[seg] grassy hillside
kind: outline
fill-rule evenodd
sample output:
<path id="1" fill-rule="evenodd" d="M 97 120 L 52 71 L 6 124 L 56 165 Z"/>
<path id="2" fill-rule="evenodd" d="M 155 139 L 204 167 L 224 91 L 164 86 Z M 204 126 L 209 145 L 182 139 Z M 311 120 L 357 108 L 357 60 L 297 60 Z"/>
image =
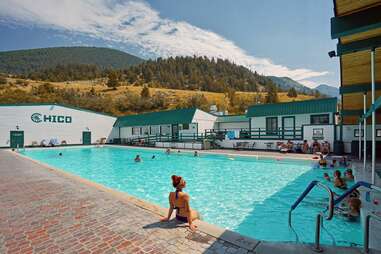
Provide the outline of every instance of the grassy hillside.
<path id="1" fill-rule="evenodd" d="M 143 63 L 143 60 L 137 57 L 121 51 L 107 48 L 87 47 L 55 47 L 51 48 L 34 49 L 0 52 L 0 73 L 19 74 L 26 74 L 52 68 L 58 65 L 68 65 L 72 64 L 79 65 L 94 65 L 102 69 L 112 68 L 113 69 L 123 69 L 135 64 Z"/>
<path id="2" fill-rule="evenodd" d="M 181 90 L 161 88 L 149 88 L 149 97 L 142 97 L 141 92 L 144 86 L 140 85 L 132 85 L 123 81 L 116 89 L 106 87 L 107 79 L 99 79 L 87 81 L 59 82 L 48 82 L 9 78 L 2 79 L 4 84 L 0 84 L 0 103 L 54 102 L 67 104 L 116 115 L 121 115 L 144 112 L 187 107 L 198 107 L 207 111 L 209 110 L 210 105 L 216 104 L 221 111 L 227 110 L 231 113 L 243 113 L 248 106 L 257 102 L 264 103 L 266 95 L 266 92 L 237 92 L 233 94 L 229 94 L 214 92 L 187 90 Z M 304 100 L 314 98 L 312 96 L 304 95 L 299 95 L 295 98 L 288 97 L 286 93 L 278 93 L 278 97 L 280 102 L 296 100 Z"/>

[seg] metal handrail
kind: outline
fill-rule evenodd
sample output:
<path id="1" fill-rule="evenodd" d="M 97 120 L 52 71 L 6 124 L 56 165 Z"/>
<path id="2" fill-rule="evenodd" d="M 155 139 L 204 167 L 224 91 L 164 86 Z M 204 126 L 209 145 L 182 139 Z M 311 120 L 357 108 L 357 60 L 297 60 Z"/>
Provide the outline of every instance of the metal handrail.
<path id="1" fill-rule="evenodd" d="M 292 228 L 292 212 L 309 193 L 312 189 L 316 186 L 320 187 L 326 190 L 329 196 L 328 213 L 328 214 L 325 218 L 326 220 L 330 220 L 333 218 L 334 212 L 334 195 L 331 189 L 327 186 L 318 181 L 315 180 L 310 183 L 305 190 L 291 207 L 289 214 L 288 222 L 290 227 Z M 316 218 L 315 244 L 313 250 L 317 252 L 322 252 L 323 250 L 320 245 L 320 231 L 322 219 L 324 218 L 323 212 L 319 212 Z"/>
<path id="2" fill-rule="evenodd" d="M 328 216 L 324 219 L 329 220 L 331 220 L 333 216 L 334 212 L 334 195 L 331 189 L 326 185 L 325 185 L 318 181 L 314 180 L 309 184 L 305 190 L 299 197 L 296 201 L 291 207 L 290 211 L 289 212 L 289 225 L 291 225 L 291 218 L 292 212 L 309 193 L 315 186 L 321 187 L 327 191 L 329 195 L 329 199 L 328 210 L 329 211 Z"/>
<path id="3" fill-rule="evenodd" d="M 366 217 L 365 222 L 364 239 L 364 253 L 367 254 L 369 253 L 369 232 L 370 220 L 371 218 L 375 219 L 379 221 L 381 221 L 381 216 L 378 215 L 373 212 L 370 212 Z"/>
<path id="4" fill-rule="evenodd" d="M 345 192 L 336 199 L 334 201 L 334 205 L 336 205 L 342 201 L 343 200 L 349 195 L 356 189 L 360 187 L 366 187 L 366 188 L 380 192 L 381 192 L 381 188 L 377 186 L 364 181 L 359 181 L 353 185 Z"/>

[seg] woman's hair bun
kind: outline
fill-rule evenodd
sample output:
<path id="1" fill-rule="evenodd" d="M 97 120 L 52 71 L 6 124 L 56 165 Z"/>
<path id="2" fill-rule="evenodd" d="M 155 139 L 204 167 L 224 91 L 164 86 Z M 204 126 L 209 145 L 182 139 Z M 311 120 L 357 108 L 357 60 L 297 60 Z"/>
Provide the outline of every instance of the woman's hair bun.
<path id="1" fill-rule="evenodd" d="M 181 176 L 172 175 L 171 177 L 172 179 L 173 186 L 175 187 L 179 184 L 181 180 Z"/>

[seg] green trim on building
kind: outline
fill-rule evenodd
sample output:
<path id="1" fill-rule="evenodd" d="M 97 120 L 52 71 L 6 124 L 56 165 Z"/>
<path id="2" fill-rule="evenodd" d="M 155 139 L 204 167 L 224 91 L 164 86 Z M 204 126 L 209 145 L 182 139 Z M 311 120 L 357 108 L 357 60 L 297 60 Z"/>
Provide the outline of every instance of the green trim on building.
<path id="1" fill-rule="evenodd" d="M 216 122 L 219 123 L 224 123 L 241 122 L 249 122 L 249 118 L 246 117 L 246 115 L 226 115 L 222 116 L 217 116 Z"/>
<path id="2" fill-rule="evenodd" d="M 0 104 L 0 107 L 5 107 L 24 106 L 59 106 L 63 107 L 77 110 L 85 112 L 93 113 L 107 116 L 114 117 L 116 117 L 110 114 L 99 112 L 94 111 L 77 107 L 65 104 L 55 103 L 18 103 L 16 104 Z"/>
<path id="3" fill-rule="evenodd" d="M 337 46 L 337 55 L 339 56 L 359 51 L 367 50 L 371 50 L 372 48 L 376 48 L 381 46 L 381 35 L 377 37 L 371 38 L 359 41 L 355 41 L 351 43 L 345 44 L 338 43 Z"/>
<path id="4" fill-rule="evenodd" d="M 247 117 L 276 116 L 284 115 L 307 114 L 323 113 L 327 112 L 331 112 L 333 113 L 337 111 L 337 98 L 322 98 L 324 99 L 319 99 L 300 101 L 282 103 L 266 104 L 262 104 L 254 105 L 249 107 L 246 116 Z"/>
<path id="5" fill-rule="evenodd" d="M 342 86 L 339 88 L 340 94 L 357 93 L 363 92 L 364 93 L 370 91 L 371 91 L 371 83 L 367 84 L 363 83 L 365 84 L 357 84 Z M 381 90 L 381 83 L 376 83 L 375 85 L 375 89 L 377 90 Z"/>
<path id="6" fill-rule="evenodd" d="M 197 109 L 195 108 L 191 108 L 189 109 L 180 109 L 165 111 L 154 112 L 141 114 L 129 115 L 118 118 L 113 127 L 123 127 L 142 126 L 153 125 L 176 124 L 191 124 L 194 116 Z"/>
<path id="7" fill-rule="evenodd" d="M 363 110 L 342 110 L 341 113 L 342 116 L 362 116 L 363 114 Z"/>

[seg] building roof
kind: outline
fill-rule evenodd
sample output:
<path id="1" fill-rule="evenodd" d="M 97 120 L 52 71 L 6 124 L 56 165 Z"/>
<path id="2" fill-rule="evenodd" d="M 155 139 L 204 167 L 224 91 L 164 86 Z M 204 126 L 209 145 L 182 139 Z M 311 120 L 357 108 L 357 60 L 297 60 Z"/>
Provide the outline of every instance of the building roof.
<path id="1" fill-rule="evenodd" d="M 46 102 L 48 103 L 23 103 L 5 104 L 0 104 L 0 107 L 6 107 L 25 106 L 58 106 L 68 108 L 85 112 L 93 113 L 107 116 L 116 118 L 115 116 L 110 114 L 99 112 L 94 111 L 86 109 L 73 106 L 64 104 L 56 103 L 52 103 Z"/>
<path id="2" fill-rule="evenodd" d="M 247 112 L 246 117 L 251 117 L 285 115 L 306 114 L 313 113 L 336 112 L 337 108 L 337 98 L 322 98 L 324 99 L 319 99 L 300 101 L 290 102 L 284 103 L 264 104 L 254 105 L 249 107 Z"/>
<path id="3" fill-rule="evenodd" d="M 151 125 L 174 124 L 186 124 L 192 123 L 193 118 L 197 109 L 195 108 L 191 108 L 187 109 L 180 109 L 165 111 L 147 113 L 131 115 L 123 116 L 118 118 L 113 127 L 120 127 L 143 126 Z"/>
<path id="4" fill-rule="evenodd" d="M 224 115 L 222 116 L 217 116 L 216 122 L 223 123 L 240 122 L 247 122 L 250 120 L 245 116 L 247 115 Z"/>

